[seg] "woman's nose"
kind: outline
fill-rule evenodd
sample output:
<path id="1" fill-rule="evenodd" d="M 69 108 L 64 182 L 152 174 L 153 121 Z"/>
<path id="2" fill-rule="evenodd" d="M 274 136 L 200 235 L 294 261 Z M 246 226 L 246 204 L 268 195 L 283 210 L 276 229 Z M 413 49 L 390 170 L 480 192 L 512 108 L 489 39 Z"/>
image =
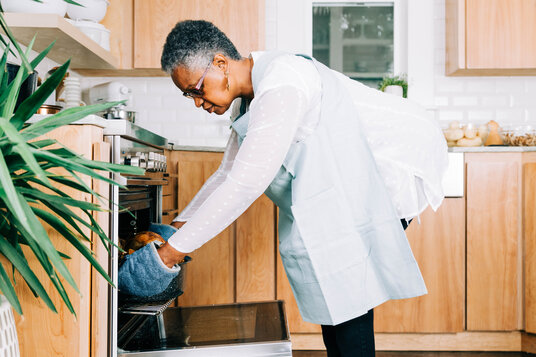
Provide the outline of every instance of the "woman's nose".
<path id="1" fill-rule="evenodd" d="M 196 107 L 201 107 L 204 102 L 204 100 L 200 97 L 194 97 L 194 102 Z"/>

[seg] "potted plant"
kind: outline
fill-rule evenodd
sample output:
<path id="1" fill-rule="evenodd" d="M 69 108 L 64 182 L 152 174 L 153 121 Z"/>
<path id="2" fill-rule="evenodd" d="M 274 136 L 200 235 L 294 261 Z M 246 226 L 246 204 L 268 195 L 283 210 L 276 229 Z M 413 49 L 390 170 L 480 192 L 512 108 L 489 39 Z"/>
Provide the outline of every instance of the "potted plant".
<path id="1" fill-rule="evenodd" d="M 378 85 L 378 89 L 384 92 L 390 93 L 407 98 L 408 83 L 405 75 L 395 75 L 391 76 L 384 76 L 382 80 Z"/>
<path id="2" fill-rule="evenodd" d="M 54 43 L 30 61 L 28 57 L 34 41 L 29 44 L 26 51 L 22 51 L 6 23 L 0 6 L 0 25 L 7 37 L 0 37 L 3 53 L 0 59 L 0 148 L 0 252 L 12 266 L 11 275 L 0 263 L 0 291 L 19 314 L 23 313 L 19 300 L 14 288 L 14 272 L 18 271 L 35 296 L 41 299 L 53 312 L 57 310 L 43 285 L 49 285 L 48 280 L 41 282 L 29 265 L 25 254 L 30 250 L 49 277 L 50 282 L 72 314 L 76 315 L 66 290 L 61 281 L 65 281 L 79 293 L 78 286 L 63 261 L 69 258 L 55 248 L 43 224 L 56 231 L 83 255 L 94 268 L 111 284 L 111 280 L 85 243 L 91 240 L 81 227 L 87 227 L 98 236 L 109 252 L 113 244 L 93 216 L 91 212 L 105 210 L 101 205 L 71 198 L 58 187 L 67 186 L 78 191 L 98 196 L 80 177 L 84 175 L 116 185 L 115 181 L 102 174 L 103 171 L 130 174 L 142 174 L 143 170 L 139 168 L 89 160 L 66 148 L 54 140 L 41 138 L 47 133 L 57 128 L 71 123 L 88 115 L 101 111 L 118 104 L 117 102 L 92 105 L 67 109 L 32 124 L 27 124 L 30 118 L 56 88 L 61 81 L 69 66 L 68 60 L 15 110 L 15 105 L 21 84 L 49 52 Z M 21 66 L 12 82 L 8 84 L 5 68 L 9 52 L 19 57 Z M 22 251 L 22 245 L 30 248 Z M 60 169 L 66 174 L 57 174 Z M 100 196 L 100 202 L 106 203 Z M 21 284 L 20 278 L 16 283 Z"/>

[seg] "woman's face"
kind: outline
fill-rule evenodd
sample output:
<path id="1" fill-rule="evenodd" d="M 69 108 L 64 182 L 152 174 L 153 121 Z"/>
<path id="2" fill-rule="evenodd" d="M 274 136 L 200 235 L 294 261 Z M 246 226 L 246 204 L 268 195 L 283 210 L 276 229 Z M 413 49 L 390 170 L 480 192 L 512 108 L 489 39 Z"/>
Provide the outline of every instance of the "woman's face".
<path id="1" fill-rule="evenodd" d="M 171 75 L 174 84 L 188 97 L 192 99 L 197 107 L 201 107 L 208 112 L 220 115 L 226 112 L 234 99 L 231 93 L 227 88 L 228 79 L 225 74 L 229 64 L 226 58 L 220 55 L 216 55 L 213 61 L 205 67 L 193 70 L 187 68 L 179 65 Z"/>

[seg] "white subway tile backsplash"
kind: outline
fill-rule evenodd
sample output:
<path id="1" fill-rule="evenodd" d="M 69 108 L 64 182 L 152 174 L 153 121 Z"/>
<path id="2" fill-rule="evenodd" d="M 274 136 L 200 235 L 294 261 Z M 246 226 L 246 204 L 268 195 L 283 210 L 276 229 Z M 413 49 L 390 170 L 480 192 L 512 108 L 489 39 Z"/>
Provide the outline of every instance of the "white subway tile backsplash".
<path id="1" fill-rule="evenodd" d="M 525 86 L 524 81 L 522 77 L 497 77 L 496 82 L 497 80 L 496 91 L 498 93 L 505 93 L 510 94 L 523 93 L 525 90 Z"/>
<path id="2" fill-rule="evenodd" d="M 436 96 L 434 99 L 434 103 L 435 105 L 440 107 L 443 106 L 447 106 L 449 103 L 449 99 L 448 97 L 440 96 Z"/>
<path id="3" fill-rule="evenodd" d="M 525 81 L 525 92 L 529 92 L 535 94 L 536 96 L 536 77 L 527 77 Z"/>
<path id="4" fill-rule="evenodd" d="M 162 109 L 153 109 L 155 110 L 150 110 L 149 113 L 148 119 L 150 122 L 161 123 L 168 123 L 176 118 L 176 114 L 174 110 Z"/>
<path id="5" fill-rule="evenodd" d="M 510 97 L 505 95 L 501 96 L 484 96 L 481 98 L 481 102 L 480 104 L 485 107 L 502 107 L 509 106 L 510 104 Z"/>
<path id="6" fill-rule="evenodd" d="M 194 101 L 185 97 L 179 92 L 168 95 L 161 95 L 162 102 L 162 106 L 166 108 L 172 108 L 180 111 L 195 108 Z"/>
<path id="7" fill-rule="evenodd" d="M 495 93 L 495 80 L 491 78 L 483 77 L 482 78 L 465 80 L 466 82 L 466 91 L 472 93 Z"/>
<path id="8" fill-rule="evenodd" d="M 153 109 L 158 110 L 156 109 L 162 108 L 162 100 L 161 96 L 138 95 L 133 94 L 133 100 L 129 103 L 129 107 L 131 107 L 135 110 L 142 109 L 142 108 Z"/>
<path id="9" fill-rule="evenodd" d="M 525 109 L 524 111 L 525 117 L 525 121 L 532 124 L 536 126 L 536 108 L 532 108 L 528 109 Z"/>
<path id="10" fill-rule="evenodd" d="M 197 137 L 217 137 L 222 134 L 220 130 L 221 126 L 222 125 L 205 123 L 202 125 L 196 126 L 192 128 L 192 136 Z"/>
<path id="11" fill-rule="evenodd" d="M 478 97 L 462 96 L 460 97 L 453 97 L 452 100 L 453 106 L 476 106 L 478 103 Z"/>
<path id="12" fill-rule="evenodd" d="M 437 77 L 436 80 L 436 93 L 464 93 L 464 82 L 452 77 Z"/>
<path id="13" fill-rule="evenodd" d="M 144 78 L 147 82 L 147 95 L 160 95 L 164 94 L 167 95 L 180 94 L 179 90 L 174 84 L 170 77 L 152 77 L 150 78 Z"/>
<path id="14" fill-rule="evenodd" d="M 512 95 L 511 98 L 511 103 L 512 107 L 532 107 L 532 108 L 536 107 L 536 93 L 522 93 L 524 94 Z"/>
<path id="15" fill-rule="evenodd" d="M 495 112 L 490 110 L 472 110 L 468 111 L 467 116 L 468 121 L 485 121 L 494 120 L 495 118 Z"/>
<path id="16" fill-rule="evenodd" d="M 495 120 L 501 124 L 511 122 L 520 122 L 525 120 L 525 110 L 521 109 L 510 109 L 506 110 L 498 110 L 494 113 L 496 113 L 496 118 Z"/>
<path id="17" fill-rule="evenodd" d="M 458 111 L 450 110 L 440 110 L 438 114 L 438 119 L 441 121 L 447 121 L 454 120 L 461 121 L 464 119 L 464 115 L 463 111 L 459 110 Z"/>

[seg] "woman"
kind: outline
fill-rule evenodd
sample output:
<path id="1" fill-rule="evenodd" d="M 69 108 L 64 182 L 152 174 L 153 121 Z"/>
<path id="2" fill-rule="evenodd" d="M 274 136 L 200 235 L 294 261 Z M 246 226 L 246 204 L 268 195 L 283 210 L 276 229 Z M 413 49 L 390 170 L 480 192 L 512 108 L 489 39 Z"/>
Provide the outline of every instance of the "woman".
<path id="1" fill-rule="evenodd" d="M 390 299 L 408 298 L 425 294 L 426 288 L 404 233 L 406 222 L 417 216 L 429 205 L 436 210 L 442 201 L 441 179 L 447 163 L 447 148 L 441 132 L 434 121 L 427 118 L 423 110 L 409 101 L 371 89 L 328 68 L 311 58 L 278 52 L 253 53 L 247 58 L 242 58 L 229 39 L 211 23 L 203 21 L 184 21 L 177 24 L 167 38 L 161 61 L 163 69 L 169 73 L 174 83 L 194 104 L 210 113 L 224 114 L 236 103 L 232 110 L 233 128 L 221 166 L 173 223 L 179 230 L 157 251 L 164 264 L 171 267 L 222 231 L 244 212 L 264 192 L 280 207 L 279 230 L 281 256 L 303 319 L 320 325 L 329 356 L 374 356 L 373 308 Z"/>

